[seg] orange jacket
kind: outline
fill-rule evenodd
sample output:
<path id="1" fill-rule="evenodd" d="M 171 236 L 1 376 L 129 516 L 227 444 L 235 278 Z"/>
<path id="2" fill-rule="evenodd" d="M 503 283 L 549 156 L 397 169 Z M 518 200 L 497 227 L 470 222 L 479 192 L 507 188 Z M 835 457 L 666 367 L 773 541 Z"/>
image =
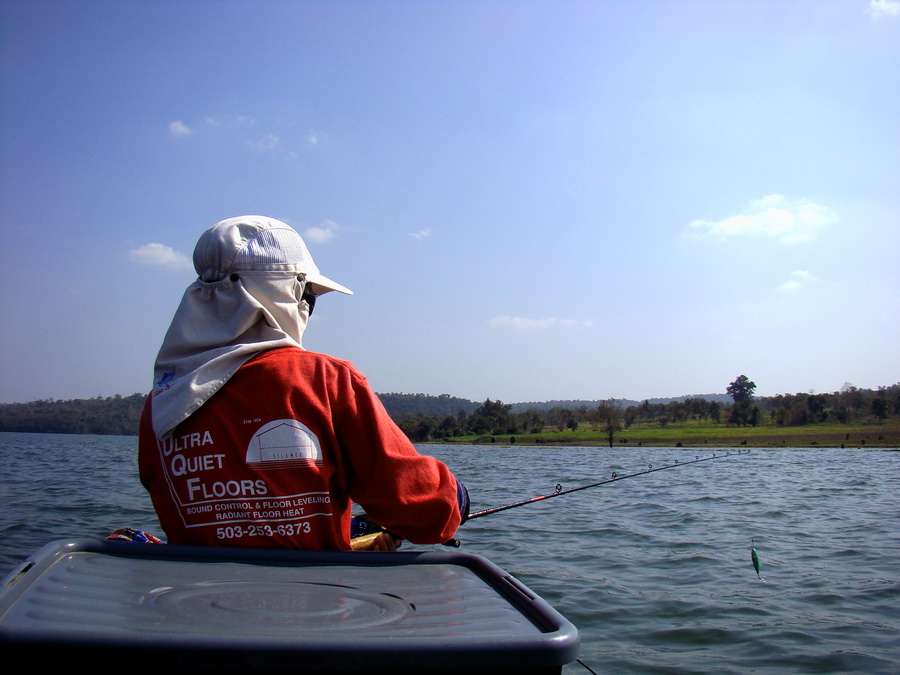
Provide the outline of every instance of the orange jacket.
<path id="1" fill-rule="evenodd" d="M 152 395 L 145 404 L 139 438 L 139 471 L 170 544 L 297 548 L 309 550 L 349 550 L 351 504 L 358 503 L 370 519 L 413 544 L 438 544 L 452 538 L 461 522 L 457 480 L 446 466 L 434 458 L 420 455 L 390 418 L 364 378 L 350 363 L 290 346 L 261 353 L 243 365 L 222 388 L 163 441 L 156 439 L 150 420 Z"/>

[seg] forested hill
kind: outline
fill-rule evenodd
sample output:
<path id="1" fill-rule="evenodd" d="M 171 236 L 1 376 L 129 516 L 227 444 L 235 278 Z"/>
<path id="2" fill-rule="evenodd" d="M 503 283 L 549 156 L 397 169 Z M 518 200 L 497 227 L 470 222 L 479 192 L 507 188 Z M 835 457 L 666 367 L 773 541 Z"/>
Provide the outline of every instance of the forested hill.
<path id="1" fill-rule="evenodd" d="M 394 416 L 423 414 L 432 415 L 456 415 L 462 412 L 469 415 L 482 404 L 452 396 L 445 394 L 436 396 L 421 394 L 387 393 L 388 394 L 377 394 L 390 415 Z"/>
<path id="2" fill-rule="evenodd" d="M 97 397 L 89 399 L 41 400 L 24 403 L 0 404 L 0 431 L 19 432 L 115 435 L 136 435 L 146 394 L 138 393 L 128 396 Z M 444 394 L 437 396 L 421 394 L 388 393 L 378 395 L 390 415 L 396 419 L 413 416 L 469 416 L 483 403 Z M 519 403 L 510 405 L 513 412 L 523 412 L 527 410 L 548 411 L 554 409 L 594 409 L 601 401 L 573 400 Z M 637 405 L 637 402 L 621 401 L 625 405 Z M 718 395 L 709 395 L 706 399 L 713 400 Z M 679 399 L 665 399 L 666 402 Z"/>
<path id="3" fill-rule="evenodd" d="M 0 404 L 0 431 L 19 432 L 113 435 L 136 435 L 146 394 L 137 393 L 129 396 L 98 397 L 90 399 L 57 400 L 51 399 L 22 403 Z M 412 415 L 447 415 L 470 414 L 481 404 L 448 395 L 435 396 L 420 394 L 388 393 L 378 395 L 390 415 L 396 417 Z"/>
<path id="4" fill-rule="evenodd" d="M 530 410 L 542 411 L 546 412 L 555 408 L 562 409 L 577 409 L 581 408 L 590 409 L 596 408 L 605 401 L 599 400 L 550 400 L 552 401 L 514 403 L 511 408 L 511 412 L 524 412 Z M 651 405 L 664 404 L 672 402 L 681 402 L 691 399 L 698 399 L 723 403 L 731 403 L 731 397 L 726 394 L 704 394 L 678 397 L 645 399 L 640 401 L 625 399 L 616 399 L 617 404 L 624 408 L 640 405 L 645 400 Z"/>
<path id="5" fill-rule="evenodd" d="M 137 435 L 140 417 L 146 394 L 133 394 L 124 398 L 120 395 L 104 398 L 61 400 L 41 400 L 25 403 L 0 404 L 0 431 L 19 432 L 112 435 Z"/>

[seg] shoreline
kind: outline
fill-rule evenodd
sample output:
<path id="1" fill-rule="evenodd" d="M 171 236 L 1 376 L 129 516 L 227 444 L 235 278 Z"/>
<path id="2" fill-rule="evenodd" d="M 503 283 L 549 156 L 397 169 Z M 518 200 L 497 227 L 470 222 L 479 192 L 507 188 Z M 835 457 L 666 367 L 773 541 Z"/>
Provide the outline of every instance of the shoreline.
<path id="1" fill-rule="evenodd" d="M 751 442 L 745 443 L 712 442 L 706 443 L 693 443 L 661 441 L 655 442 L 614 443 L 612 448 L 660 448 L 689 450 L 708 449 L 735 450 L 750 449 L 773 450 L 786 449 L 831 449 L 900 451 L 900 446 L 896 445 L 872 443 L 868 444 L 831 444 L 814 442 L 802 443 Z M 611 447 L 605 439 L 541 440 L 525 442 L 521 441 L 512 441 L 507 437 L 496 437 L 496 440 L 486 439 L 460 441 L 451 439 L 416 443 L 416 445 L 459 445 L 482 446 L 489 445 L 530 448 L 543 447 L 595 447 L 603 449 Z"/>
<path id="2" fill-rule="evenodd" d="M 616 434 L 611 445 L 616 448 L 639 447 L 659 447 L 692 449 L 709 448 L 738 449 L 753 448 L 768 449 L 811 448 L 900 450 L 900 424 L 880 425 L 850 425 L 843 428 L 818 428 L 814 426 L 781 428 L 775 427 L 731 427 L 699 426 L 671 427 L 666 429 L 640 428 L 625 430 Z M 485 445 L 498 444 L 517 446 L 587 446 L 610 447 L 608 435 L 598 432 L 549 431 L 536 434 L 499 434 L 435 440 L 428 443 L 448 443 L 464 445 Z"/>

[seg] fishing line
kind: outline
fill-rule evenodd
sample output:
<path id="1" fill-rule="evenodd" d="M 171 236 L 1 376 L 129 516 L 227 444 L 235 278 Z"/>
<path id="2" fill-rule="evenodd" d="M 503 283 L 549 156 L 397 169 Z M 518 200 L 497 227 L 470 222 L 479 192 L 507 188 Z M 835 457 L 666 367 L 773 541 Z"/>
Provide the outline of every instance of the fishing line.
<path id="1" fill-rule="evenodd" d="M 714 454 L 708 457 L 695 456 L 695 459 L 685 462 L 676 461 L 672 464 L 655 467 L 651 464 L 647 469 L 629 474 L 620 476 L 617 472 L 613 472 L 611 478 L 586 485 L 564 490 L 561 484 L 557 484 L 554 492 L 498 507 L 483 510 L 469 515 L 467 522 L 474 519 L 533 503 L 587 489 L 606 485 L 623 480 L 652 473 L 717 459 L 721 459 L 737 455 L 749 454 L 750 450 L 737 450 L 736 452 L 726 451 L 724 455 Z M 753 563 L 759 575 L 759 569 L 758 555 L 755 548 L 752 548 Z M 459 547 L 461 542 L 455 538 L 444 543 L 444 546 Z M 575 661 L 593 675 L 597 673 L 580 659 Z"/>
<path id="2" fill-rule="evenodd" d="M 525 505 L 587 489 L 597 487 L 651 473 L 685 466 L 702 462 L 725 458 L 737 455 L 748 454 L 751 450 L 739 450 L 734 453 L 728 451 L 723 455 L 714 454 L 708 457 L 701 458 L 697 456 L 694 460 L 683 462 L 676 460 L 674 464 L 655 467 L 651 464 L 647 469 L 623 476 L 614 471 L 611 478 L 590 484 L 564 490 L 561 484 L 556 484 L 556 490 L 552 493 L 505 505 L 480 511 L 469 515 L 467 522 L 474 519 Z"/>

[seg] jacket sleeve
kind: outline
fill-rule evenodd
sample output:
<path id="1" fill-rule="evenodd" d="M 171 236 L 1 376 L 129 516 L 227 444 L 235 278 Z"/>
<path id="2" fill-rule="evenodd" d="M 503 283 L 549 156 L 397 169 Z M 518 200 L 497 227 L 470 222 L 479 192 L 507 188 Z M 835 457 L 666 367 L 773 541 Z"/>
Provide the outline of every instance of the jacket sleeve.
<path id="1" fill-rule="evenodd" d="M 335 423 L 342 454 L 344 458 L 345 485 L 349 498 L 362 507 L 370 518 L 386 529 L 413 543 L 420 544 L 442 543 L 452 538 L 468 511 L 468 495 L 464 485 L 458 481 L 447 466 L 435 458 L 419 453 L 405 435 L 391 419 L 363 376 L 351 368 L 339 394 L 344 405 Z"/>

